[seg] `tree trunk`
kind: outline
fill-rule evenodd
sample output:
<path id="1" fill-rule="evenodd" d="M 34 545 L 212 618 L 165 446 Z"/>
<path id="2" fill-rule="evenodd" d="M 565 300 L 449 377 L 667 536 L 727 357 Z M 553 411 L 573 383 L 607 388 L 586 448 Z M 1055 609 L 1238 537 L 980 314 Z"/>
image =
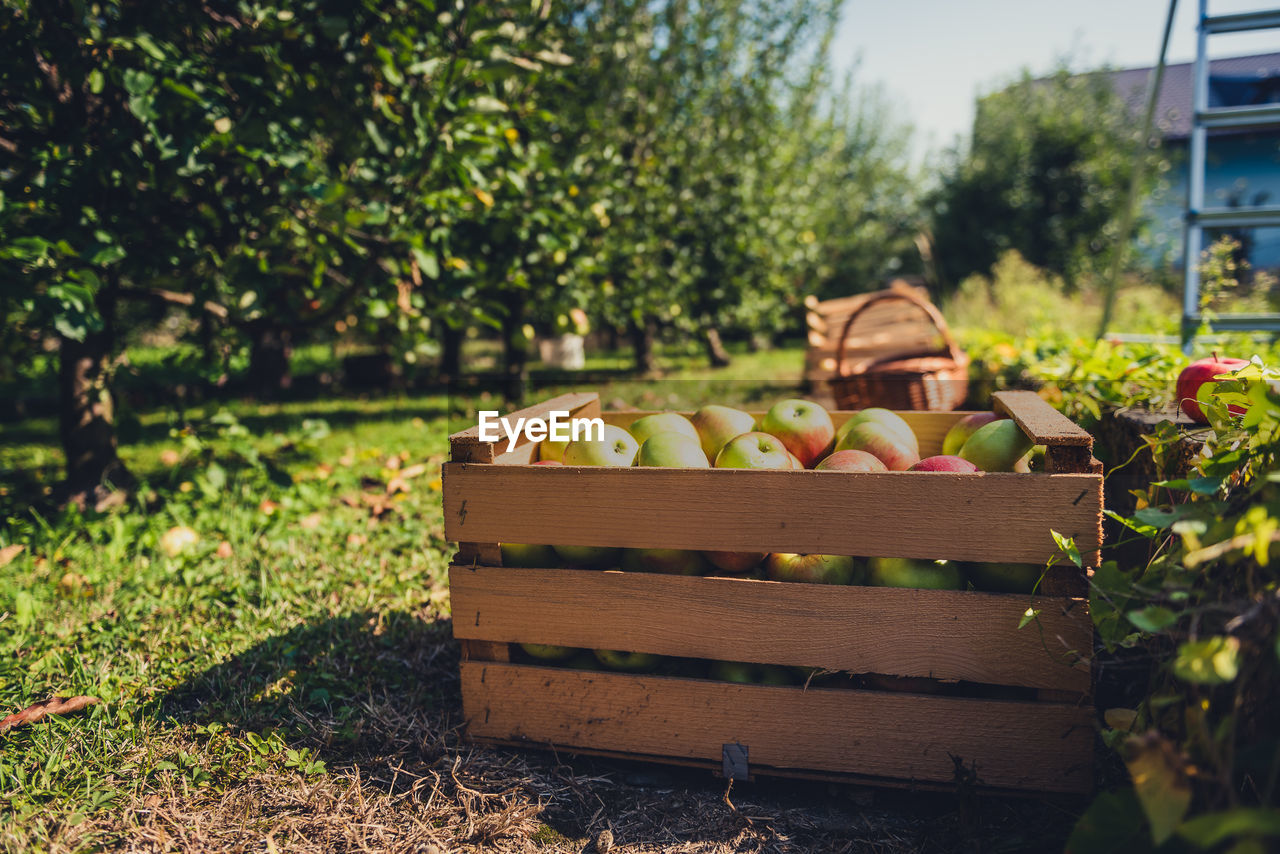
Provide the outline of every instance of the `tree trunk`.
<path id="1" fill-rule="evenodd" d="M 59 497 L 84 507 L 89 506 L 99 509 L 122 502 L 126 491 L 134 486 L 135 480 L 118 456 L 115 429 L 114 404 L 107 382 L 112 337 L 109 324 L 106 330 L 88 334 L 82 342 L 62 337 L 60 344 L 58 389 L 60 433 L 66 460 L 66 480 Z"/>
<path id="2" fill-rule="evenodd" d="M 290 365 L 292 336 L 292 331 L 269 322 L 259 322 L 250 329 L 251 343 L 249 367 L 249 383 L 253 392 L 265 398 L 270 398 L 291 385 Z"/>
<path id="3" fill-rule="evenodd" d="M 656 335 L 656 328 L 652 319 L 647 318 L 642 322 L 632 321 L 629 328 L 629 334 L 631 339 L 634 358 L 634 370 L 641 374 L 650 374 L 656 372 L 656 363 L 654 349 L 654 343 Z"/>
<path id="4" fill-rule="evenodd" d="M 704 342 L 711 367 L 726 367 L 731 364 L 731 359 L 724 347 L 717 328 L 711 327 L 706 330 L 704 336 Z"/>
<path id="5" fill-rule="evenodd" d="M 447 323 L 443 323 L 442 328 L 440 375 L 444 382 L 449 383 L 455 382 L 461 375 L 461 354 L 462 346 L 465 336 L 465 329 L 453 327 Z"/>
<path id="6" fill-rule="evenodd" d="M 508 406 L 517 407 L 522 405 L 525 396 L 528 376 L 527 367 L 529 342 L 523 332 L 524 311 L 522 305 L 515 305 L 504 320 L 502 329 L 504 361 L 503 395 Z"/>

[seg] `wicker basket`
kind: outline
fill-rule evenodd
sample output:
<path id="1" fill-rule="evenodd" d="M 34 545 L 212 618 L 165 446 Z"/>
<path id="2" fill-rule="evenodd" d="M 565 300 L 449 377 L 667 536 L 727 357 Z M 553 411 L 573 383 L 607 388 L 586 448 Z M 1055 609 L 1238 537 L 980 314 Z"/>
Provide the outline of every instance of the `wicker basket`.
<path id="1" fill-rule="evenodd" d="M 858 409 L 876 406 L 899 410 L 922 410 L 947 411 L 957 408 L 965 400 L 968 389 L 968 357 L 958 346 L 938 308 L 905 289 L 881 292 L 872 297 L 848 317 L 837 346 L 835 375 L 829 381 L 838 409 Z M 851 333 L 856 334 L 856 321 L 870 306 L 891 300 L 905 301 L 915 306 L 926 315 L 940 334 L 944 345 L 942 350 L 907 356 L 895 356 L 862 365 L 845 367 L 845 350 Z"/>

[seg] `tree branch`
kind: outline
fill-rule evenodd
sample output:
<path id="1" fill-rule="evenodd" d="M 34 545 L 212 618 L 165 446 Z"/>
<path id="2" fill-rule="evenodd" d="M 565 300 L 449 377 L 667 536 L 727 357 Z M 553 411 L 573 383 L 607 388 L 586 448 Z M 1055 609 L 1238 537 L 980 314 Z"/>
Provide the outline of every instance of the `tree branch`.
<path id="1" fill-rule="evenodd" d="M 156 288 L 135 288 L 122 286 L 119 291 L 121 297 L 137 300 L 147 299 L 168 304 L 190 307 L 197 305 L 195 295 Z M 229 313 L 227 308 L 217 303 L 210 301 L 204 301 L 199 307 L 205 312 L 223 320 L 228 319 Z"/>

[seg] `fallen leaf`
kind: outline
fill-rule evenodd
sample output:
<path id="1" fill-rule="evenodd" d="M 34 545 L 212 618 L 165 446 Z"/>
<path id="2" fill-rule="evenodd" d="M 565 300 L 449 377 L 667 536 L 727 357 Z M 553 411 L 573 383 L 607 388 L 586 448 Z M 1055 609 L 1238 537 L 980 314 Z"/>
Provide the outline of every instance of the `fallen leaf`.
<path id="1" fill-rule="evenodd" d="M 356 533 L 352 533 L 347 536 L 347 544 L 356 547 L 363 545 L 367 542 L 367 537 L 361 534 Z"/>
<path id="2" fill-rule="evenodd" d="M 197 543 L 200 538 L 197 532 L 186 526 L 175 526 L 162 535 L 159 543 L 161 550 L 171 557 L 175 557 L 189 547 Z"/>
<path id="3" fill-rule="evenodd" d="M 322 463 L 317 466 L 315 472 L 316 477 L 321 480 L 329 479 L 333 472 L 333 467 Z"/>
<path id="4" fill-rule="evenodd" d="M 219 545 L 215 553 L 217 557 L 224 559 L 230 558 L 233 553 L 232 547 L 229 542 L 224 540 Z"/>
<path id="5" fill-rule="evenodd" d="M 180 462 L 181 458 L 180 454 L 176 451 L 172 449 L 164 449 L 160 455 L 160 460 L 163 465 L 171 467 L 175 466 Z"/>
<path id="6" fill-rule="evenodd" d="M 324 518 L 322 514 L 318 512 L 314 512 L 300 519 L 299 523 L 302 528 L 309 530 L 313 530 L 319 527 L 322 523 Z"/>
<path id="7" fill-rule="evenodd" d="M 8 716 L 0 720 L 0 733 L 22 725 L 37 722 L 49 715 L 59 715 L 72 713 L 82 710 L 86 707 L 100 702 L 97 698 L 83 695 L 69 698 L 56 697 L 52 699 L 31 705 L 22 711 Z"/>
<path id="8" fill-rule="evenodd" d="M 383 467 L 392 471 L 397 471 L 401 466 L 401 458 L 397 455 L 393 455 L 386 460 Z"/>
<path id="9" fill-rule="evenodd" d="M 264 499 L 259 506 L 259 511 L 269 516 L 274 514 L 278 510 L 280 506 L 278 503 L 268 499 Z"/>
<path id="10" fill-rule="evenodd" d="M 431 480 L 428 484 L 428 488 L 434 492 L 438 492 L 442 490 L 442 479 L 438 477 Z"/>
<path id="11" fill-rule="evenodd" d="M 14 544 L 0 548 L 0 567 L 4 567 L 13 561 L 26 548 L 24 544 Z"/>
<path id="12" fill-rule="evenodd" d="M 183 493 L 190 493 L 194 488 L 194 484 L 189 481 L 185 481 L 179 484 L 179 491 Z"/>
<path id="13" fill-rule="evenodd" d="M 341 466 L 350 467 L 355 464 L 355 458 L 350 451 L 339 458 L 338 462 Z"/>
<path id="14" fill-rule="evenodd" d="M 424 463 L 419 463 L 405 468 L 399 472 L 399 478 L 406 480 L 411 479 L 419 476 L 425 473 L 429 467 Z"/>

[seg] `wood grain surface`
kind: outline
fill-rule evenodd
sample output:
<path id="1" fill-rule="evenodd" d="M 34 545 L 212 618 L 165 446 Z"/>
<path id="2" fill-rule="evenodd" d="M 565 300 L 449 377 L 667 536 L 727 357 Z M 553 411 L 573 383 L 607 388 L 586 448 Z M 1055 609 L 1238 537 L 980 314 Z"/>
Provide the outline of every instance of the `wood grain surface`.
<path id="1" fill-rule="evenodd" d="M 1088 707 L 1065 704 L 1012 702 L 860 691 L 745 685 L 701 680 L 588 672 L 534 666 L 465 661 L 460 668 L 468 737 L 526 741 L 566 748 L 592 748 L 676 759 L 719 761 L 724 744 L 745 744 L 752 766 L 864 774 L 891 778 L 943 782 L 954 779 L 952 755 L 974 766 L 982 785 L 1062 792 L 1085 792 L 1092 786 L 1093 713 Z"/>
<path id="2" fill-rule="evenodd" d="M 1089 692 L 1092 627 L 1085 601 L 973 592 L 835 586 L 565 569 L 521 569 L 454 565 L 449 572 L 455 638 L 648 652 L 667 656 L 819 667 L 831 670 Z M 1029 606 L 1041 611 L 1037 622 L 1019 630 L 1019 620 Z"/>

